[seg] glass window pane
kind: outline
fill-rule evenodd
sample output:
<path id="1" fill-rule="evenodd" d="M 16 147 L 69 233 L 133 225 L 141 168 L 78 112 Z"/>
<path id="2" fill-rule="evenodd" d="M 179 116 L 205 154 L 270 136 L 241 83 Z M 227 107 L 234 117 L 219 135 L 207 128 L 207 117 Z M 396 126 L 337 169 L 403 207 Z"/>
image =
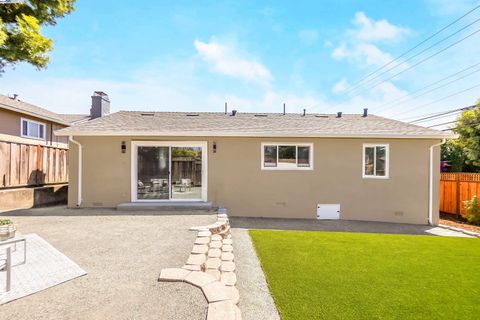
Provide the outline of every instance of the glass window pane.
<path id="1" fill-rule="evenodd" d="M 138 147 L 137 164 L 137 199 L 169 199 L 169 191 L 170 187 L 169 180 L 169 172 L 170 168 L 169 163 L 169 147 Z"/>
<path id="2" fill-rule="evenodd" d="M 34 137 L 39 137 L 39 125 L 37 123 L 29 122 L 29 136 Z"/>
<path id="3" fill-rule="evenodd" d="M 367 175 L 374 175 L 374 158 L 375 148 L 373 147 L 365 147 L 365 157 L 364 162 L 365 160 L 364 174 Z"/>
<path id="4" fill-rule="evenodd" d="M 173 199 L 202 199 L 202 147 L 172 147 L 171 152 L 171 167 L 172 195 Z"/>
<path id="5" fill-rule="evenodd" d="M 277 147 L 275 146 L 264 146 L 264 167 L 276 167 L 277 165 Z"/>
<path id="6" fill-rule="evenodd" d="M 385 176 L 386 170 L 385 172 L 386 156 L 386 147 L 382 146 L 377 146 L 376 149 L 376 160 L 375 158 L 376 164 L 376 175 L 379 176 Z"/>
<path id="7" fill-rule="evenodd" d="M 278 146 L 278 164 L 284 166 L 296 166 L 296 146 Z"/>
<path id="8" fill-rule="evenodd" d="M 298 146 L 298 167 L 309 167 L 310 165 L 310 147 L 302 146 Z"/>
<path id="9" fill-rule="evenodd" d="M 42 138 L 43 140 L 44 136 L 44 125 L 40 125 L 39 128 L 39 138 Z"/>
<path id="10" fill-rule="evenodd" d="M 25 137 L 26 136 L 28 135 L 28 122 L 24 120 L 23 119 L 22 126 L 22 133 Z"/>

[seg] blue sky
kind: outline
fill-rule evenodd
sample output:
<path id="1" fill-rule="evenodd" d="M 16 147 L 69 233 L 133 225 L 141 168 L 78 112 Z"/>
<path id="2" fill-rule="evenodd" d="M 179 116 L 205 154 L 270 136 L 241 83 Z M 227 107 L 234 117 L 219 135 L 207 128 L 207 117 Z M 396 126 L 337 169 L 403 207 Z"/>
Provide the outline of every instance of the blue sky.
<path id="1" fill-rule="evenodd" d="M 480 33 L 415 68 L 370 90 L 361 90 L 361 94 L 353 95 L 347 89 L 356 81 L 435 32 L 478 4 L 479 0 L 368 1 L 177 1 L 101 1 L 79 0 L 73 13 L 44 31 L 55 40 L 49 68 L 38 71 L 25 63 L 8 70 L 0 79 L 0 94 L 18 93 L 21 99 L 63 113 L 87 113 L 90 105 L 90 96 L 95 89 L 109 93 L 113 111 L 123 110 L 222 111 L 224 102 L 239 111 L 280 112 L 284 101 L 289 112 L 300 112 L 304 107 L 309 112 L 361 112 L 363 107 L 369 107 L 372 112 L 401 119 L 472 104 L 480 97 L 480 87 L 437 103 L 438 99 L 480 83 L 480 72 L 435 92 L 396 107 L 385 104 L 480 61 Z M 478 10 L 428 43 L 430 44 L 480 17 Z M 435 48 L 437 50 L 480 28 L 480 22 Z M 436 50 L 432 49 L 416 60 L 409 61 L 394 71 L 407 67 Z"/>

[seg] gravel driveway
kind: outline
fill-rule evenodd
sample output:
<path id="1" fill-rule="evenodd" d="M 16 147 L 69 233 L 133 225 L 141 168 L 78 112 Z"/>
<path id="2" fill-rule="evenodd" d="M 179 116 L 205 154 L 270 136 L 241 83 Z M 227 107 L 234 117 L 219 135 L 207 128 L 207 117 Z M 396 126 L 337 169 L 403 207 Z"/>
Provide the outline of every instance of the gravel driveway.
<path id="1" fill-rule="evenodd" d="M 17 225 L 20 233 L 36 233 L 87 271 L 87 275 L 35 294 L 0 306 L 1 319 L 205 319 L 207 304 L 201 291 L 187 284 L 156 282 L 161 268 L 183 266 L 192 247 L 196 234 L 188 230 L 189 226 L 210 224 L 216 220 L 214 215 L 197 214 L 152 215 L 148 212 L 143 215 L 137 211 L 134 215 L 116 215 L 117 211 L 100 209 L 92 210 L 75 209 L 71 210 L 61 207 L 53 207 L 24 210 L 10 217 Z"/>

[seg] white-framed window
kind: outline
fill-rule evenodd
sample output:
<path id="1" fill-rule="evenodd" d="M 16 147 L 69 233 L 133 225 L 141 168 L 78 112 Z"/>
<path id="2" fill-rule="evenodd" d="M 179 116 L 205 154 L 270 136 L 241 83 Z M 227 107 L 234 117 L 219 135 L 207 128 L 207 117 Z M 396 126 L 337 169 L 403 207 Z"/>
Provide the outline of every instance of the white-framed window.
<path id="1" fill-rule="evenodd" d="M 41 140 L 45 140 L 45 128 L 46 128 L 45 124 L 40 122 L 34 121 L 29 119 L 21 118 L 21 136 L 24 137 L 36 139 Z"/>
<path id="2" fill-rule="evenodd" d="M 362 170 L 362 174 L 363 178 L 368 178 L 389 179 L 389 144 L 363 144 L 363 153 Z"/>
<path id="3" fill-rule="evenodd" d="M 276 143 L 261 143 L 261 170 L 313 170 L 313 143 Z"/>

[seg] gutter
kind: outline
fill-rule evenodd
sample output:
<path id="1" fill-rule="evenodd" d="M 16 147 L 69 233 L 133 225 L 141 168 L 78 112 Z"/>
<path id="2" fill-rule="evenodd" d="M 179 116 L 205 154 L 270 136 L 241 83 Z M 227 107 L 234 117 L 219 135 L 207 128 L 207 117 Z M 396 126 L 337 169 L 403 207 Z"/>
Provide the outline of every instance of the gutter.
<path id="1" fill-rule="evenodd" d="M 428 219 L 428 223 L 429 225 L 433 225 L 433 169 L 433 162 L 434 148 L 438 146 L 440 146 L 446 142 L 446 141 L 445 137 L 441 142 L 430 146 L 429 149 L 429 198 Z"/>
<path id="2" fill-rule="evenodd" d="M 72 136 L 69 136 L 69 142 L 71 142 L 77 145 L 78 147 L 78 186 L 77 193 L 78 191 L 77 198 L 77 202 L 76 207 L 80 207 L 82 203 L 82 175 L 83 171 L 82 156 L 82 146 L 78 141 L 74 140 Z"/>

